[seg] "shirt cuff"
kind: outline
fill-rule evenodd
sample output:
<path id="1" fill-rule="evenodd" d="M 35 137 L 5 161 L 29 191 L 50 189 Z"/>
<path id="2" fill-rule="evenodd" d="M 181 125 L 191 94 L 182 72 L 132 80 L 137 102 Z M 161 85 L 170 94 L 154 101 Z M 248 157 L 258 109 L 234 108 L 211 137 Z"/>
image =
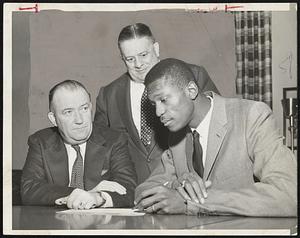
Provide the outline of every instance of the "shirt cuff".
<path id="1" fill-rule="evenodd" d="M 113 202 L 111 197 L 107 192 L 103 192 L 102 190 L 101 194 L 105 200 L 105 203 L 100 207 L 113 207 Z"/>

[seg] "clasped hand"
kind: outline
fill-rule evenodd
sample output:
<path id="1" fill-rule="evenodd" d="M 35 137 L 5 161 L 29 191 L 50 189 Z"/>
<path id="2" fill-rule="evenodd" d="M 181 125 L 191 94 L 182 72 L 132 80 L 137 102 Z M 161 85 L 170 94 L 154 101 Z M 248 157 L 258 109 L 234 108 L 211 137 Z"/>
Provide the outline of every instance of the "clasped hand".
<path id="1" fill-rule="evenodd" d="M 87 191 L 77 188 L 72 191 L 72 193 L 68 196 L 60 198 L 55 201 L 55 204 L 59 205 L 66 204 L 68 208 L 73 209 L 89 209 L 100 206 L 105 202 L 104 198 L 101 195 L 101 193 Z"/>
<path id="2" fill-rule="evenodd" d="M 184 200 L 176 190 L 168 188 L 162 185 L 161 186 L 157 186 L 150 189 L 144 191 L 136 198 L 135 203 L 135 209 L 148 213 L 169 214 L 179 214 L 185 212 L 185 207 Z"/>
<path id="3" fill-rule="evenodd" d="M 194 202 L 203 204 L 208 195 L 207 193 L 207 189 L 211 186 L 211 181 L 208 180 L 204 182 L 201 177 L 200 178 L 197 174 L 191 173 L 184 173 L 178 180 L 173 183 L 173 188 L 177 190 L 182 197 L 186 200 L 189 200 Z"/>
<path id="4" fill-rule="evenodd" d="M 75 209 L 90 209 L 96 207 L 102 206 L 105 202 L 105 200 L 102 196 L 101 190 L 102 191 L 116 192 L 122 195 L 126 194 L 126 188 L 119 184 L 119 183 L 111 181 L 103 180 L 91 190 L 90 191 L 86 191 L 78 188 L 72 191 L 72 193 L 68 196 L 57 199 L 56 198 L 55 204 L 59 205 L 63 205 L 63 204 L 67 205 L 68 208 Z"/>
<path id="5" fill-rule="evenodd" d="M 207 181 L 203 182 L 202 178 L 197 175 L 193 173 L 184 173 L 179 179 L 173 182 L 172 188 L 169 188 L 162 185 L 158 186 L 145 190 L 136 198 L 135 203 L 135 208 L 143 211 L 147 213 L 170 214 L 182 214 L 186 212 L 185 200 L 189 200 L 198 203 L 204 203 L 208 195 L 207 190 L 211 185 L 211 181 Z"/>

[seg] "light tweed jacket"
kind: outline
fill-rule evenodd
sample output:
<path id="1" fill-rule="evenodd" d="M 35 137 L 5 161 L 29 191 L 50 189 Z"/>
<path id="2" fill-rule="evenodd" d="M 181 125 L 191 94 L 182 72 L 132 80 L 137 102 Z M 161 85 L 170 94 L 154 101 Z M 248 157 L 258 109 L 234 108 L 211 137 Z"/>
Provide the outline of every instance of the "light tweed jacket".
<path id="1" fill-rule="evenodd" d="M 293 154 L 282 142 L 282 137 L 277 129 L 275 120 L 271 110 L 266 104 L 249 100 L 233 99 L 227 99 L 213 93 L 208 93 L 213 97 L 214 107 L 210 125 L 204 173 L 204 180 L 212 180 L 212 185 L 208 190 L 208 197 L 203 205 L 187 202 L 187 214 L 236 214 L 250 216 L 297 216 L 297 161 Z M 183 173 L 188 172 L 195 173 L 192 164 L 192 157 L 193 151 L 192 136 L 188 129 L 184 128 L 183 130 L 171 134 L 169 142 L 170 146 L 168 150 L 163 153 L 161 163 L 155 169 L 149 178 L 136 189 L 136 196 L 146 189 L 169 181 L 169 187 L 175 188 L 184 178 Z"/>

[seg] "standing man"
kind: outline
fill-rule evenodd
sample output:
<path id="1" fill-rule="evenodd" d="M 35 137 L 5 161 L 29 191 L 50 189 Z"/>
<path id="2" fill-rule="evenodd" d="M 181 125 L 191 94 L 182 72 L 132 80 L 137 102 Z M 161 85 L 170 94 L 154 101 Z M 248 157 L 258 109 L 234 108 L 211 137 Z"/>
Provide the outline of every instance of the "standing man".
<path id="1" fill-rule="evenodd" d="M 23 205 L 45 205 L 66 204 L 69 208 L 78 209 L 89 209 L 95 207 L 131 207 L 133 203 L 134 190 L 136 185 L 136 174 L 128 153 L 126 137 L 118 132 L 108 128 L 92 129 L 92 105 L 90 95 L 82 84 L 73 80 L 66 80 L 54 86 L 49 92 L 49 110 L 48 117 L 54 127 L 43 129 L 30 136 L 28 141 L 29 149 L 23 171 L 21 183 L 21 193 Z"/>
<path id="2" fill-rule="evenodd" d="M 94 122 L 94 127 L 100 127 L 104 125 L 127 133 L 129 138 L 128 149 L 136 169 L 138 177 L 138 184 L 142 182 L 148 177 L 159 161 L 162 153 L 167 147 L 168 130 L 163 126 L 155 116 L 155 110 L 148 100 L 144 84 L 144 80 L 146 75 L 153 66 L 159 62 L 159 44 L 155 40 L 149 27 L 142 23 L 137 23 L 123 28 L 118 37 L 118 44 L 122 58 L 127 68 L 127 72 L 108 85 L 100 89 L 97 99 L 96 112 Z M 194 65 L 187 64 L 190 69 L 193 73 L 201 89 L 219 92 L 203 67 Z"/>
<path id="3" fill-rule="evenodd" d="M 184 62 L 176 59 L 166 59 L 161 61 L 150 70 L 146 77 L 145 82 L 151 102 L 156 105 L 156 114 L 164 125 L 171 131 L 169 139 L 170 148 L 163 153 L 161 162 L 146 181 L 136 188 L 136 203 L 138 208 L 147 212 L 199 214 L 235 214 L 249 216 L 297 216 L 297 162 L 293 153 L 283 143 L 272 111 L 265 103 L 234 98 L 224 98 L 212 92 L 203 93 L 198 87 L 193 75 Z"/>

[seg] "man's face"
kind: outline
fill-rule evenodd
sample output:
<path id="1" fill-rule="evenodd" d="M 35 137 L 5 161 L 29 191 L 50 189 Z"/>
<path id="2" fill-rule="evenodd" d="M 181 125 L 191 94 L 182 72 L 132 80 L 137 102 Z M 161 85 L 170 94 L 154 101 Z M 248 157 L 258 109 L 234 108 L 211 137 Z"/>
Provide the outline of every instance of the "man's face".
<path id="1" fill-rule="evenodd" d="M 88 140 L 91 134 L 92 130 L 92 105 L 89 96 L 84 89 L 80 88 L 72 90 L 64 88 L 60 88 L 55 92 L 52 103 L 52 112 L 49 112 L 48 116 L 53 125 L 57 126 L 59 130 L 61 135 L 66 143 L 73 144 L 79 144 L 83 143 Z"/>
<path id="2" fill-rule="evenodd" d="M 121 54 L 127 68 L 128 72 L 133 80 L 137 82 L 143 83 L 146 75 L 149 71 L 155 64 L 159 62 L 159 46 L 157 42 L 153 43 L 149 37 L 144 37 L 140 38 L 136 38 L 124 41 L 120 43 Z"/>
<path id="3" fill-rule="evenodd" d="M 194 109 L 194 105 L 192 99 L 189 94 L 188 88 L 182 89 L 179 88 L 175 85 L 171 85 L 160 80 L 158 80 L 151 83 L 148 87 L 148 93 L 150 101 L 156 106 L 156 116 L 160 117 L 160 121 L 171 131 L 177 131 L 188 125 L 191 121 L 193 116 Z"/>

